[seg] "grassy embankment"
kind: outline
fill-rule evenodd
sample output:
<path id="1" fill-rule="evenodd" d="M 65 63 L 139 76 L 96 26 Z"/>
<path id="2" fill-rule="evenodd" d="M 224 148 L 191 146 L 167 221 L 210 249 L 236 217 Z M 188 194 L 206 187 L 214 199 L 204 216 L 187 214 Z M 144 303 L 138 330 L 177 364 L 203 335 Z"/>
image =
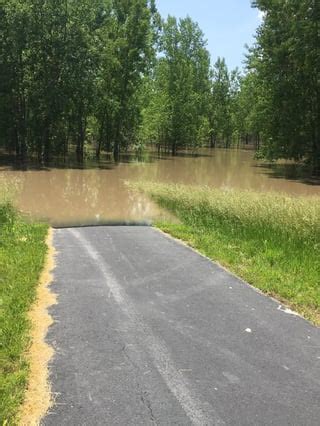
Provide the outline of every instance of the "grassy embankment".
<path id="1" fill-rule="evenodd" d="M 45 242 L 48 229 L 47 225 L 25 223 L 12 206 L 0 195 L 0 396 L 0 424 L 15 424 L 17 412 L 23 399 L 28 377 L 29 366 L 25 356 L 30 344 L 30 334 L 31 326 L 28 313 L 35 299 L 38 281 L 44 263 L 47 247 Z"/>
<path id="2" fill-rule="evenodd" d="M 182 224 L 158 223 L 159 228 L 175 237 L 184 241 L 205 255 L 221 264 L 251 284 L 267 294 L 275 297 L 318 325 L 320 325 L 320 197 L 296 198 L 274 193 L 263 194 L 245 191 L 228 191 L 172 185 L 136 183 L 129 186 L 147 194 L 160 205 L 176 215 Z"/>

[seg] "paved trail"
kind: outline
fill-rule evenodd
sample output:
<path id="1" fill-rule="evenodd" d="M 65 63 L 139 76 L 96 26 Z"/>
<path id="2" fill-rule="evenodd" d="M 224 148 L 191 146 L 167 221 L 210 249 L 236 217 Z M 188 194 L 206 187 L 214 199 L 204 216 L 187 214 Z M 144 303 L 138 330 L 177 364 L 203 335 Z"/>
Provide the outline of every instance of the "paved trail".
<path id="1" fill-rule="evenodd" d="M 57 351 L 51 367 L 51 378 L 57 403 L 42 423 L 45 425 L 253 425 L 320 425 L 320 330 L 300 318 L 281 311 L 278 303 L 260 294 L 216 265 L 184 246 L 149 227 L 101 227 L 56 230 L 54 240 L 58 252 L 53 289 L 59 296 L 59 304 L 51 310 L 56 321 L 47 338 Z"/>

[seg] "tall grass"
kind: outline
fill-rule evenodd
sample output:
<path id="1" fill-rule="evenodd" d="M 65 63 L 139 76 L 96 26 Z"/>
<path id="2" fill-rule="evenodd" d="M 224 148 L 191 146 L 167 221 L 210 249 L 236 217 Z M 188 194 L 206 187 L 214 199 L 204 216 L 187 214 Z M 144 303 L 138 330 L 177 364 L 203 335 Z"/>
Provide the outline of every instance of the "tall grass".
<path id="1" fill-rule="evenodd" d="M 29 344 L 30 323 L 27 314 L 36 295 L 36 290 L 40 273 L 42 269 L 47 248 L 45 242 L 48 226 L 35 224 L 25 223 L 10 203 L 8 194 L 4 190 L 0 191 L 0 396 L 0 424 L 15 424 L 17 410 L 23 399 L 28 377 L 28 365 L 26 361 L 25 354 Z"/>
<path id="2" fill-rule="evenodd" d="M 295 197 L 274 193 L 259 193 L 247 191 L 224 190 L 176 185 L 136 183 L 130 186 L 147 194 L 160 205 L 176 215 L 181 221 L 180 225 L 169 223 L 159 223 L 159 227 L 177 237 L 186 241 L 211 258 L 219 262 L 255 286 L 286 303 L 316 323 L 320 324 L 320 197 Z"/>

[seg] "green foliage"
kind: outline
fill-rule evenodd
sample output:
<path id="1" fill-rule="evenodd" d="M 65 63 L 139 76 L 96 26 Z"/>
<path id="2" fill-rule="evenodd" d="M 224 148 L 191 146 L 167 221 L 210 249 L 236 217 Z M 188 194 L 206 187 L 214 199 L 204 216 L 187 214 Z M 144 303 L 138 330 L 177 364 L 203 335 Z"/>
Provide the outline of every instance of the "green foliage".
<path id="1" fill-rule="evenodd" d="M 247 144 L 253 141 L 259 150 L 260 141 L 263 136 L 263 120 L 265 116 L 267 107 L 266 102 L 266 94 L 262 85 L 256 73 L 248 70 L 247 74 L 239 79 L 240 89 L 234 98 L 233 121 L 234 128 L 237 133 L 239 138 Z"/>
<path id="2" fill-rule="evenodd" d="M 163 21 L 157 11 L 155 0 L 44 0 L 0 0 L 0 147 L 24 159 L 29 155 L 37 157 L 39 161 L 47 161 L 55 155 L 65 156 L 74 149 L 80 161 L 87 150 L 84 145 L 94 148 L 98 157 L 102 150 L 112 151 L 117 159 L 120 151 L 136 146 L 140 149 L 150 143 L 175 155 L 179 149 L 194 148 L 211 143 L 212 147 L 219 144 L 225 146 L 254 143 L 268 159 L 286 158 L 309 163 L 314 174 L 320 174 L 320 3 L 314 0 L 257 0 L 251 3 L 264 13 L 264 19 L 257 31 L 255 43 L 247 55 L 247 69 L 244 76 L 237 70 L 229 71 L 224 60 L 220 57 L 212 67 L 204 36 L 199 26 L 188 17 L 178 21 L 173 16 Z"/>
<path id="3" fill-rule="evenodd" d="M 305 160 L 311 164 L 314 173 L 320 173 L 320 2 L 312 0 L 292 0 L 288 1 L 274 0 L 258 0 L 252 3 L 265 13 L 263 22 L 257 32 L 255 47 L 250 52 L 248 65 L 260 90 L 256 92 L 255 103 L 263 113 L 252 118 L 263 134 L 264 146 L 264 152 L 270 158 L 286 158 L 298 160 Z"/>
<path id="4" fill-rule="evenodd" d="M 186 241 L 214 260 L 218 261 L 258 288 L 288 304 L 320 325 L 320 290 L 319 286 L 320 266 L 320 201 L 318 197 L 294 198 L 279 194 L 263 194 L 246 191 L 227 191 L 204 188 L 192 188 L 180 185 L 150 184 L 141 183 L 130 185 L 134 188 L 144 191 L 163 207 L 174 213 L 181 221 L 180 225 L 166 223 L 158 224 L 162 229 Z"/>
<path id="5" fill-rule="evenodd" d="M 207 128 L 209 92 L 209 72 L 210 60 L 203 34 L 197 24 L 193 22 L 190 18 L 182 19 L 178 22 L 175 18 L 169 16 L 167 21 L 163 23 L 163 27 L 160 37 L 160 55 L 156 63 L 154 72 L 145 84 L 148 96 L 147 105 L 143 111 L 142 136 L 146 141 L 155 143 L 160 147 L 171 151 L 174 156 L 178 149 L 188 147 L 195 148 L 203 143 L 209 133 Z"/>
<path id="6" fill-rule="evenodd" d="M 236 112 L 236 102 L 239 91 L 239 85 L 240 75 L 237 69 L 230 73 L 224 59 L 218 58 L 212 70 L 212 77 L 210 121 L 211 129 L 212 145 L 216 145 L 216 143 L 223 142 L 227 148 L 231 146 L 233 136 L 236 130 L 236 127 L 234 121 L 234 115 Z"/>
<path id="7" fill-rule="evenodd" d="M 0 145 L 13 152 L 20 158 L 25 158 L 29 155 L 36 155 L 40 161 L 47 161 L 54 155 L 66 155 L 70 146 L 75 146 L 79 160 L 83 157 L 89 122 L 93 116 L 97 118 L 98 152 L 102 147 L 113 148 L 117 152 L 130 141 L 138 122 L 139 108 L 136 104 L 136 95 L 142 77 L 152 61 L 154 37 L 154 28 L 150 21 L 157 13 L 153 1 L 137 0 L 80 0 L 41 1 L 37 0 L 1 0 L 0 7 L 0 89 L 2 95 L 0 103 Z"/>
<path id="8" fill-rule="evenodd" d="M 47 225 L 25 224 L 10 205 L 0 203 L 0 395 L 0 423 L 2 424 L 6 421 L 10 424 L 15 424 L 17 410 L 23 399 L 24 392 L 27 382 L 28 366 L 25 358 L 25 354 L 29 344 L 29 333 L 30 325 L 27 315 L 32 303 L 35 299 L 37 285 L 40 273 L 43 266 L 46 249 L 45 239 L 47 232 Z"/>
<path id="9" fill-rule="evenodd" d="M 156 18 L 157 13 L 153 2 L 148 8 L 146 1 L 142 0 L 127 1 L 123 0 L 113 1 L 109 22 L 100 30 L 100 47 L 103 54 L 100 68 L 98 74 L 98 99 L 96 107 L 96 114 L 99 124 L 99 131 L 97 153 L 99 154 L 102 147 L 109 149 L 113 147 L 115 156 L 118 156 L 121 147 L 127 148 L 131 144 L 136 143 L 136 135 L 140 120 L 140 104 L 138 100 L 138 94 L 143 78 L 148 72 L 154 56 L 154 29 L 153 22 Z"/>

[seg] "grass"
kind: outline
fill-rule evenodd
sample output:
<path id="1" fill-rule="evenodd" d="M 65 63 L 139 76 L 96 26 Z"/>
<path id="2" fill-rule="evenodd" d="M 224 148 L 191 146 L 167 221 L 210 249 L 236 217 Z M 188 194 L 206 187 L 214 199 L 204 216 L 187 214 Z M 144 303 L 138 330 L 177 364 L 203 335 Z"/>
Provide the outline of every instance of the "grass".
<path id="1" fill-rule="evenodd" d="M 160 205 L 176 215 L 180 220 L 180 224 L 162 222 L 157 224 L 160 229 L 184 241 L 205 255 L 221 264 L 263 292 L 276 298 L 318 325 L 320 325 L 320 197 L 294 197 L 273 193 L 257 193 L 246 191 L 229 191 L 214 189 L 150 183 L 136 183 L 129 186 L 147 194 Z"/>
<path id="2" fill-rule="evenodd" d="M 0 424 L 17 424 L 16 415 L 23 398 L 28 378 L 28 364 L 25 356 L 30 343 L 30 323 L 28 317 L 28 313 L 35 298 L 38 281 L 44 262 L 47 249 L 45 241 L 48 229 L 46 225 L 26 223 L 5 198 L 0 199 L 0 396 Z"/>

